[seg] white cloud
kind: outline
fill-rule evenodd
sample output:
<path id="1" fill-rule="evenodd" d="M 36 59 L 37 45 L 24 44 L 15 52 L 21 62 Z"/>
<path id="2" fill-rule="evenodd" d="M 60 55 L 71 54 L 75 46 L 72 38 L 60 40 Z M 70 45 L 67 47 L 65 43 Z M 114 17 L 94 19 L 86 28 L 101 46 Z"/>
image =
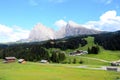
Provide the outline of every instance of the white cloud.
<path id="1" fill-rule="evenodd" d="M 66 26 L 67 22 L 61 19 L 61 20 L 56 21 L 54 24 L 54 25 L 58 27 L 62 27 Z"/>
<path id="2" fill-rule="evenodd" d="M 117 12 L 113 10 L 112 11 L 108 11 L 104 13 L 104 14 L 100 16 L 100 20 L 98 21 L 90 21 L 83 25 L 84 26 L 88 28 L 90 28 L 100 30 L 109 31 L 113 31 L 120 30 L 120 16 L 117 16 Z"/>
<path id="3" fill-rule="evenodd" d="M 81 25 L 87 28 L 92 29 L 100 30 L 105 31 L 115 31 L 120 30 L 120 16 L 117 16 L 117 12 L 114 10 L 110 10 L 112 11 L 108 11 L 101 15 L 98 21 L 88 21 L 87 23 L 83 24 L 78 24 Z M 61 20 L 56 21 L 54 25 L 58 27 L 62 27 L 66 26 L 67 22 L 61 19 Z"/>
<path id="4" fill-rule="evenodd" d="M 102 21 L 107 21 L 108 19 L 112 19 L 116 17 L 116 11 L 109 11 L 105 13 L 100 17 L 101 22 Z"/>
<path id="5" fill-rule="evenodd" d="M 5 25 L 0 24 L 0 42 L 13 42 L 21 39 L 25 39 L 28 38 L 30 30 L 29 32 L 29 30 L 25 30 L 17 26 L 14 26 L 11 28 Z"/>

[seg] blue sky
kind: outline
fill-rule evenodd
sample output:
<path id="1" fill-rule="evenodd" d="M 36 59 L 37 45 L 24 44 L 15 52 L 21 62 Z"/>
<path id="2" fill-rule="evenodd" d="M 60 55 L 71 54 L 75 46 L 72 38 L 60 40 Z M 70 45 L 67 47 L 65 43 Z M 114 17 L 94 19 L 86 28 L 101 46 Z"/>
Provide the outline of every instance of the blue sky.
<path id="1" fill-rule="evenodd" d="M 118 23 L 117 24 L 115 24 L 116 22 L 113 22 L 113 21 L 117 21 L 118 22 L 120 21 L 120 0 L 0 0 L 0 37 L 2 37 L 2 38 L 0 38 L 0 41 L 3 42 L 6 39 L 10 38 L 10 40 L 9 41 L 12 41 L 14 39 L 14 40 L 18 40 L 19 38 L 26 38 L 27 37 L 30 30 L 38 23 L 41 23 L 44 24 L 45 26 L 55 29 L 55 30 L 59 28 L 57 26 L 59 26 L 60 23 L 63 24 L 67 23 L 68 21 L 73 21 L 86 27 L 88 27 L 88 28 L 95 28 L 99 30 L 107 30 L 107 31 L 118 30 L 120 29 L 120 26 L 118 26 Z M 114 25 L 117 26 L 117 27 L 114 28 L 110 28 L 107 26 L 107 27 L 101 27 L 100 25 L 101 25 L 101 23 L 106 25 L 112 25 L 112 26 Z M 108 18 L 110 17 L 111 20 L 110 21 L 112 20 L 112 22 L 111 23 L 109 23 Z M 11 32 L 11 34 L 15 34 L 12 37 L 10 37 L 9 32 Z M 24 34 L 24 32 L 26 33 L 25 37 L 22 36 Z M 107 20 L 105 21 L 105 19 L 107 15 Z M 114 24 L 111 24 L 113 22 Z M 56 23 L 59 23 L 59 24 L 56 24 Z M 111 16 L 113 16 L 112 18 Z M 102 19 L 101 17 L 103 17 Z"/>

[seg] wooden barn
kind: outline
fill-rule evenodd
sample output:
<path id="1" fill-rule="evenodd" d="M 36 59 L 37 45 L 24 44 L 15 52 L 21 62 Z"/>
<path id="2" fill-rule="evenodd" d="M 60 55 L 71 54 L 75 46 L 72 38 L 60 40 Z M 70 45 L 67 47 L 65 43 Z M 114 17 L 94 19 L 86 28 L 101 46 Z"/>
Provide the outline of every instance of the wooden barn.
<path id="1" fill-rule="evenodd" d="M 14 57 L 5 57 L 5 61 L 3 62 L 7 63 L 14 62 L 16 61 L 16 58 Z"/>
<path id="2" fill-rule="evenodd" d="M 118 68 L 116 67 L 106 67 L 106 70 L 111 71 L 118 71 Z"/>

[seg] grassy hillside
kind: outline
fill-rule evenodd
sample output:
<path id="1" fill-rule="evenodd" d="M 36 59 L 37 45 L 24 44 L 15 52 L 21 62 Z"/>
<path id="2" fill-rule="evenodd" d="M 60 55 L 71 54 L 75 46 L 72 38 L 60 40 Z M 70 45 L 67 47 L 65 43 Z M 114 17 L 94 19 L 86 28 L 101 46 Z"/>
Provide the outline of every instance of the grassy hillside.
<path id="1" fill-rule="evenodd" d="M 84 56 L 91 57 L 107 60 L 110 61 L 119 60 L 120 58 L 120 51 L 116 51 L 106 50 L 104 49 L 100 46 L 99 45 L 100 49 L 100 53 L 96 55 L 97 54 L 92 54 L 86 55 Z M 81 48 L 81 49 L 86 50 L 87 50 L 88 47 L 95 45 L 94 42 L 94 38 L 93 37 L 90 37 L 86 38 L 86 39 L 88 43 L 87 45 Z"/>
<path id="2" fill-rule="evenodd" d="M 46 64 L 34 63 L 28 62 L 25 64 L 12 63 L 6 64 L 0 62 L 0 80 L 117 80 L 117 78 L 120 78 L 120 73 L 118 72 L 107 71 L 99 70 L 92 70 L 86 69 L 74 68 L 63 66 L 60 64 L 53 64 L 55 65 L 50 64 Z"/>
<path id="3" fill-rule="evenodd" d="M 83 64 L 98 65 L 110 65 L 108 62 L 119 60 L 120 58 L 120 51 L 112 51 L 103 49 L 101 46 L 99 46 L 100 50 L 99 54 L 88 54 L 80 56 L 71 56 L 73 57 L 69 56 L 68 56 L 67 60 L 68 59 L 67 61 L 71 60 L 72 61 L 75 57 L 77 61 L 77 64 L 81 59 L 84 63 Z M 85 38 L 85 41 L 86 39 L 88 44 L 83 47 L 80 47 L 77 49 L 76 50 L 87 50 L 89 46 L 90 47 L 94 45 L 95 45 L 94 42 L 94 37 L 87 37 L 89 38 Z M 69 52 L 73 52 L 74 50 L 68 50 L 66 51 L 69 55 Z M 109 61 L 107 62 L 101 61 L 102 60 Z M 91 58 L 97 58 L 95 59 L 89 59 Z M 100 60 L 95 60 L 97 59 L 102 59 Z"/>
<path id="4" fill-rule="evenodd" d="M 85 46 L 80 48 L 80 49 L 85 50 L 89 49 L 87 48 L 92 46 L 95 45 L 94 42 L 94 37 L 89 37 L 84 39 L 87 40 L 87 45 L 85 45 Z"/>

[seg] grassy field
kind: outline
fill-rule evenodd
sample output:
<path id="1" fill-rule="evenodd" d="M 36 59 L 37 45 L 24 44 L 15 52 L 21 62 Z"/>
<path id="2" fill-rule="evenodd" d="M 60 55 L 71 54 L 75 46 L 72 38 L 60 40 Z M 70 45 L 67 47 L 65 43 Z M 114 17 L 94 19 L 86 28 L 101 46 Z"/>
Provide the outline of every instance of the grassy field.
<path id="1" fill-rule="evenodd" d="M 76 68 L 66 67 L 64 63 L 64 67 L 62 64 L 44 64 L 28 62 L 26 64 L 12 63 L 5 64 L 0 62 L 0 80 L 119 80 L 120 76 L 120 73 L 118 72 L 109 71 L 95 70 L 84 69 Z"/>

